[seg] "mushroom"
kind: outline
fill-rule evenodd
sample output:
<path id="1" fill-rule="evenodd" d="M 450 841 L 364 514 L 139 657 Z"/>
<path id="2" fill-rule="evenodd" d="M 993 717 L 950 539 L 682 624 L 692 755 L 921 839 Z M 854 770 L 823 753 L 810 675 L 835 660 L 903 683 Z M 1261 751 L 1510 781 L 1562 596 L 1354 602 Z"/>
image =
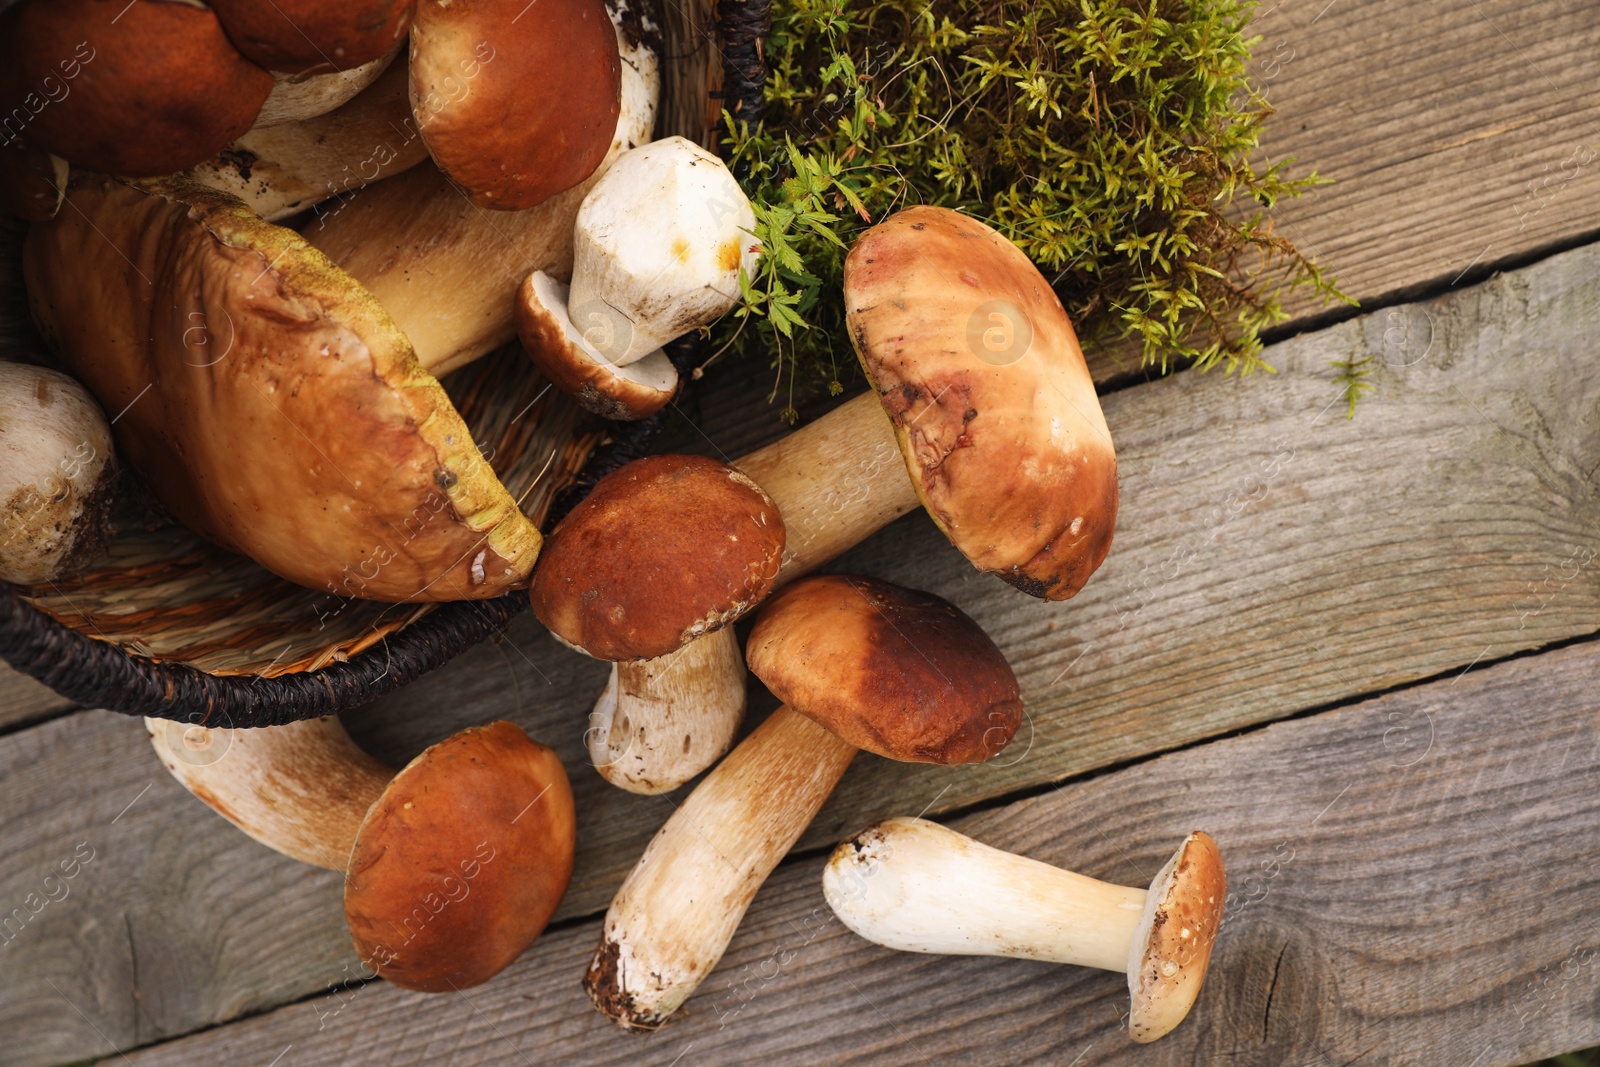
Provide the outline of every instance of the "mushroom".
<path id="1" fill-rule="evenodd" d="M 127 3 L 123 0 L 20 0 L 0 13 L 0 122 L 7 140 L 19 135 L 83 168 L 130 176 L 152 176 L 178 171 L 216 154 L 250 128 L 274 85 L 269 71 L 241 56 L 225 34 L 214 9 L 198 3 Z"/>
<path id="2" fill-rule="evenodd" d="M 65 160 L 36 147 L 21 139 L 14 139 L 0 145 L 0 210 L 26 221 L 45 221 L 53 217 L 61 206 L 69 174 L 69 167 Z"/>
<path id="3" fill-rule="evenodd" d="M 420 0 L 412 32 L 410 65 L 413 112 L 435 163 L 480 207 L 517 210 L 533 207 L 584 181 L 606 157 L 619 117 L 620 56 L 616 37 L 603 0 L 480 0 L 472 3 Z"/>
<path id="4" fill-rule="evenodd" d="M 106 178 L 84 175 L 71 184 L 68 210 L 30 230 L 23 265 L 35 320 L 65 362 L 107 409 L 120 412 L 116 426 L 120 451 L 172 513 L 189 527 L 298 584 L 367 599 L 435 601 L 492 597 L 525 584 L 540 546 L 540 535 L 493 473 L 446 394 L 382 307 L 353 280 L 290 230 L 263 221 L 236 200 L 184 180 L 166 179 L 135 187 Z"/>
<path id="5" fill-rule="evenodd" d="M 22 584 L 41 584 L 77 572 L 97 557 L 108 539 L 112 481 L 115 473 L 110 429 L 102 412 L 84 388 L 66 375 L 35 366 L 0 361 L 0 496 L 4 509 L 4 535 L 0 542 L 0 581 Z"/>
<path id="6" fill-rule="evenodd" d="M 207 0 L 238 52 L 267 69 L 294 75 L 350 71 L 392 53 L 405 36 L 413 16 L 415 0 L 341 0 L 335 4 L 320 0 Z"/>
<path id="7" fill-rule="evenodd" d="M 613 663 L 611 681 L 596 708 L 587 738 L 593 763 L 609 781 L 633 792 L 655 794 L 676 788 L 728 750 L 742 720 L 745 700 L 744 674 L 731 624 L 763 599 L 777 573 L 784 545 L 783 521 L 764 492 L 738 470 L 699 455 L 660 455 L 637 460 L 604 477 L 551 534 L 529 590 L 534 612 L 556 637 L 576 650 Z M 651 699 L 618 700 L 643 687 Z M 674 654 L 688 643 L 694 652 Z"/>
<path id="8" fill-rule="evenodd" d="M 901 951 L 942 954 L 1008 956 L 1098 968 L 1126 974 L 1131 1000 L 1128 1031 L 1135 1042 L 1151 1042 L 1167 1034 L 1184 1019 L 1200 992 L 1222 918 L 1227 879 L 1215 841 L 1202 831 L 1190 834 L 1145 890 L 1114 885 L 987 846 L 944 826 L 918 818 L 892 818 L 869 827 L 837 846 L 821 876 L 826 901 L 847 927 L 868 940 Z"/>
<path id="9" fill-rule="evenodd" d="M 410 122 L 406 68 L 396 63 L 364 91 L 336 110 L 297 122 L 253 128 L 216 157 L 190 169 L 187 175 L 202 184 L 238 197 L 264 218 L 276 221 L 333 198 L 346 196 L 374 181 L 398 174 L 426 160 L 426 146 Z"/>
<path id="10" fill-rule="evenodd" d="M 751 668 L 784 703 L 701 782 L 651 841 L 606 912 L 602 939 L 585 977 L 585 987 L 598 1010 L 627 1029 L 655 1029 L 666 1022 L 716 965 L 755 893 L 827 799 L 859 747 L 896 760 L 947 764 L 981 762 L 1005 747 L 1019 725 L 1022 707 L 1016 678 L 1000 652 L 974 621 L 940 598 L 867 578 L 830 575 L 799 582 L 772 598 L 759 615 L 747 648 Z"/>
<path id="11" fill-rule="evenodd" d="M 312 119 L 340 108 L 360 94 L 394 66 L 393 61 L 405 43 L 401 40 L 394 43 L 387 52 L 365 63 L 342 69 L 306 74 L 293 74 L 273 70 L 274 87 L 263 104 L 254 124 L 254 130 Z"/>
<path id="12" fill-rule="evenodd" d="M 865 233 L 846 261 L 845 296 L 854 339 L 865 368 L 884 395 L 865 393 L 783 439 L 734 463 L 768 492 L 784 519 L 787 543 L 777 586 L 820 566 L 925 501 L 939 525 L 969 559 L 1035 595 L 1056 599 L 1072 596 L 1104 558 L 1111 539 L 1117 504 L 1115 453 L 1072 327 L 1045 280 L 1019 250 L 983 224 L 947 209 L 918 207 L 901 212 Z M 644 663 L 614 677 L 597 710 L 603 723 L 608 705 L 645 708 L 663 698 L 650 687 L 669 665 Z M 715 691 L 684 693 L 682 675 L 670 699 L 712 708 L 733 706 Z M 1009 329 L 1013 343 L 1005 352 L 986 346 Z M 729 734 L 706 723 L 708 734 Z"/>
<path id="13" fill-rule="evenodd" d="M 621 58 L 620 111 L 602 164 L 585 181 L 529 210 L 485 212 L 468 200 L 437 167 L 428 164 L 316 209 L 317 218 L 303 227 L 308 240 L 357 280 L 393 315 L 424 363 L 441 375 L 515 339 L 514 294 L 533 269 L 564 278 L 571 276 L 573 221 L 586 192 L 616 155 L 647 140 L 654 125 L 660 71 L 652 42 L 660 43 L 652 16 L 622 0 L 612 0 L 608 8 Z M 519 63 L 513 54 L 484 63 L 480 77 L 467 84 L 474 87 L 495 63 Z"/>
<path id="14" fill-rule="evenodd" d="M 407 988 L 436 992 L 465 988 L 487 980 L 518 956 L 543 930 L 561 900 L 574 866 L 575 812 L 569 782 L 558 757 L 509 722 L 469 728 L 427 749 L 397 774 L 356 747 L 335 717 L 251 730 L 211 728 L 158 719 L 145 719 L 157 755 L 179 783 L 254 839 L 302 862 L 346 873 L 343 903 L 356 948 L 364 962 L 382 977 Z"/>
<path id="15" fill-rule="evenodd" d="M 519 336 L 533 360 L 551 380 L 590 410 L 614 419 L 643 419 L 666 405 L 677 388 L 677 372 L 660 346 L 721 316 L 738 301 L 740 273 L 752 271 L 757 257 L 752 207 L 721 159 L 683 137 L 673 136 L 624 152 L 590 190 L 577 213 L 571 291 L 540 270 L 532 273 L 519 291 L 516 311 Z"/>

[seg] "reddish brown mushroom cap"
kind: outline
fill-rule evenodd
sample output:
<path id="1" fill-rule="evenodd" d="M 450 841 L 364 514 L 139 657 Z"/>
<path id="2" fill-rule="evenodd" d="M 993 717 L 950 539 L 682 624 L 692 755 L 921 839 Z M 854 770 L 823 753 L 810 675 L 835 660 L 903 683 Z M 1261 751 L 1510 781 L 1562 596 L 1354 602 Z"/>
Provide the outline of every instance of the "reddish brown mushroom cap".
<path id="1" fill-rule="evenodd" d="M 1151 1042 L 1171 1031 L 1185 1018 L 1202 988 L 1223 915 L 1227 884 L 1222 858 L 1213 838 L 1198 830 L 1187 838 L 1151 884 L 1146 908 L 1131 950 L 1128 975 L 1132 1006 L 1129 1020 L 1130 1036 L 1137 1042 Z"/>
<path id="2" fill-rule="evenodd" d="M 0 101 L 10 137 L 22 132 L 35 143 L 81 167 L 126 176 L 153 176 L 179 171 L 216 154 L 251 127 L 274 83 L 270 72 L 242 57 L 226 36 L 214 12 L 204 6 L 174 2 L 128 3 L 124 0 L 22 0 L 0 15 Z"/>
<path id="3" fill-rule="evenodd" d="M 1060 600 L 1075 595 L 1103 560 L 1111 544 L 1118 499 L 1115 451 L 1072 326 L 1049 284 L 1020 250 L 989 227 L 950 209 L 915 206 L 866 231 L 845 260 L 844 289 L 849 330 L 866 374 L 880 393 L 920 498 L 932 518 L 970 561 L 1034 596 Z"/>
<path id="4" fill-rule="evenodd" d="M 345 910 L 358 953 L 382 977 L 407 988 L 438 992 L 478 985 L 500 971 L 532 943 L 547 924 L 563 896 L 573 868 L 576 830 L 572 791 L 559 758 L 511 723 L 498 722 L 464 731 L 426 750 L 397 775 L 364 819 L 354 845 L 345 888 Z"/>
<path id="5" fill-rule="evenodd" d="M 615 28 L 601 0 L 419 0 L 412 32 L 410 63 L 413 113 L 435 163 L 481 207 L 517 210 L 532 207 L 582 182 L 599 166 L 613 140 L 620 111 L 621 63 Z"/>
<path id="6" fill-rule="evenodd" d="M 1022 705 L 1017 680 L 1000 650 L 974 621 L 941 597 L 858 576 L 829 575 L 802 580 L 780 593 L 762 609 L 746 647 L 747 664 L 777 697 L 855 746 L 895 760 L 947 764 L 982 762 L 1008 744 L 1020 724 Z"/>
<path id="7" fill-rule="evenodd" d="M 271 70 L 295 74 L 350 69 L 376 59 L 396 44 L 408 31 L 416 0 L 270 0 L 209 0 L 236 49 L 246 57 Z"/>
<path id="8" fill-rule="evenodd" d="M 599 659 L 618 661 L 655 658 L 675 650 L 690 640 L 725 627 L 765 597 L 778 573 L 784 545 L 784 526 L 775 505 L 761 488 L 735 468 L 701 456 L 663 455 L 637 460 L 604 478 L 548 537 L 529 592 L 536 615 L 557 637 Z"/>

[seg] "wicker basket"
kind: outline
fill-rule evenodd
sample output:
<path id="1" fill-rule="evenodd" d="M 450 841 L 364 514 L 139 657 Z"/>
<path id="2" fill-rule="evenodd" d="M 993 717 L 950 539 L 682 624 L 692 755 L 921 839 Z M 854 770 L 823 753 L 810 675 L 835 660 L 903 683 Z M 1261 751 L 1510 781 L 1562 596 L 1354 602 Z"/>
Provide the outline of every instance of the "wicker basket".
<path id="1" fill-rule="evenodd" d="M 96 569 L 72 580 L 35 587 L 0 587 L 0 658 L 80 704 L 213 726 L 255 727 L 327 715 L 362 703 L 441 665 L 483 639 L 499 634 L 528 601 L 521 592 L 486 601 L 401 605 L 342 599 L 292 584 L 174 524 L 124 521 Z M 544 382 L 514 344 L 441 379 L 477 441 L 489 444 L 496 473 L 534 523 L 547 527 L 605 472 L 642 453 L 658 421 L 613 426 L 597 421 Z M 768 0 L 722 0 L 716 5 L 663 3 L 661 134 L 679 133 L 709 145 L 721 107 L 751 121 L 759 117 L 764 74 L 760 51 L 769 20 Z M 43 351 L 27 320 L 18 264 L 20 239 L 0 251 L 0 290 L 10 295 L 0 321 L 0 335 L 14 351 Z"/>

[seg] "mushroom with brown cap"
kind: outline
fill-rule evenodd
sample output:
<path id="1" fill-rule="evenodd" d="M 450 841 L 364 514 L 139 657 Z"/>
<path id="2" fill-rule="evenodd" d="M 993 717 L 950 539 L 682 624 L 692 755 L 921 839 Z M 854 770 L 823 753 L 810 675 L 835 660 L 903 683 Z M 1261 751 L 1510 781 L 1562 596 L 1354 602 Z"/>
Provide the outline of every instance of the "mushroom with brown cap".
<path id="1" fill-rule="evenodd" d="M 290 230 L 267 223 L 235 200 L 188 181 L 164 180 L 139 188 L 89 175 L 74 181 L 67 198 L 72 209 L 30 230 L 23 262 L 35 320 L 67 365 L 109 410 L 121 412 L 115 427 L 122 454 L 180 522 L 294 582 L 344 595 L 391 601 L 476 599 L 498 595 L 525 583 L 539 551 L 540 534 L 491 470 L 447 396 L 388 315 L 359 285 Z"/>
<path id="2" fill-rule="evenodd" d="M 261 107 L 252 131 L 310 120 L 342 107 L 396 66 L 394 61 L 405 42 L 401 40 L 380 56 L 358 65 L 319 73 L 295 74 L 274 70 L 274 87 Z"/>
<path id="3" fill-rule="evenodd" d="M 415 0 L 269 0 L 207 0 L 238 52 L 269 70 L 295 74 L 348 71 L 378 59 L 391 52 L 407 33 L 415 7 Z"/>
<path id="4" fill-rule="evenodd" d="M 200 3 L 127 3 L 123 0 L 21 0 L 0 13 L 0 118 L 7 140 L 19 135 L 83 168 L 129 176 L 153 176 L 178 171 L 216 154 L 251 127 L 274 85 L 270 72 L 240 55 L 225 33 L 214 10 Z"/>
<path id="5" fill-rule="evenodd" d="M 435 162 L 479 207 L 513 210 L 529 209 L 584 181 L 600 166 L 610 146 L 619 116 L 621 63 L 616 37 L 603 0 L 419 0 L 411 38 L 410 69 L 414 116 Z"/>
<path id="6" fill-rule="evenodd" d="M 570 878 L 575 856 L 575 811 L 570 786 L 558 756 L 506 721 L 466 729 L 427 749 L 397 773 L 358 749 L 334 717 L 260 729 L 233 730 L 146 719 L 157 755 L 182 785 L 254 839 L 299 861 L 345 873 L 344 903 L 356 950 L 377 975 L 408 988 L 436 992 L 475 986 L 499 972 L 535 940 L 557 908 Z"/>
<path id="7" fill-rule="evenodd" d="M 595 765 L 607 779 L 636 793 L 659 793 L 678 787 L 728 749 L 743 717 L 745 693 L 744 674 L 731 624 L 763 599 L 777 573 L 784 546 L 784 524 L 766 494 L 738 470 L 699 455 L 660 455 L 637 460 L 606 476 L 551 533 L 529 589 L 534 612 L 558 639 L 582 652 L 613 663 L 611 681 L 597 706 L 588 738 Z M 641 687 L 653 695 L 648 700 L 631 698 Z M 697 695 L 698 700 L 673 699 L 679 691 Z M 692 642 L 693 653 L 677 652 Z"/>
<path id="8" fill-rule="evenodd" d="M 823 895 L 842 922 L 865 939 L 893 949 L 920 953 L 1010 956 L 1105 969 L 1126 974 L 1131 1000 L 1129 1035 L 1137 1042 L 1155 1041 L 1180 1024 L 1199 995 L 1222 919 L 1227 884 L 1222 860 L 1214 840 L 1202 831 L 1191 833 L 1145 889 L 1117 886 L 987 846 L 946 827 L 918 818 L 893 818 L 867 828 L 836 847 L 822 875 Z"/>
<path id="9" fill-rule="evenodd" d="M 590 409 L 613 418 L 638 419 L 652 414 L 670 400 L 677 386 L 677 374 L 661 346 L 721 316 L 738 301 L 740 273 L 752 271 L 757 257 L 753 209 L 722 160 L 683 137 L 667 137 L 622 154 L 588 193 L 577 215 L 571 290 L 540 272 L 534 272 L 519 291 L 517 317 L 522 344 L 546 375 Z"/>
<path id="10" fill-rule="evenodd" d="M 784 703 L 699 784 L 648 845 L 608 909 L 601 940 L 584 981 L 591 999 L 602 1013 L 627 1029 L 652 1029 L 664 1024 L 716 965 L 760 885 L 803 832 L 860 747 L 895 760 L 951 764 L 983 761 L 1001 750 L 1015 734 L 1022 708 L 1017 682 L 1003 655 L 972 620 L 940 598 L 864 577 L 824 576 L 797 583 L 773 598 L 761 612 L 747 645 L 750 667 Z"/>

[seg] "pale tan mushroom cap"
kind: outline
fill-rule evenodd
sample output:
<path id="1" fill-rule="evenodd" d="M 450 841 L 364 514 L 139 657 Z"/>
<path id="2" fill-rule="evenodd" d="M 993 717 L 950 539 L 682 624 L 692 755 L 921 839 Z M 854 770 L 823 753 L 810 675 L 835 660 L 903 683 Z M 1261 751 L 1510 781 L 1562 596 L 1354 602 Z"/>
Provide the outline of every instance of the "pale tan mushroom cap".
<path id="1" fill-rule="evenodd" d="M 190 182 L 164 181 L 139 189 L 100 177 L 84 177 L 68 190 L 68 209 L 29 232 L 24 269 L 35 319 L 64 362 L 111 414 L 121 451 L 180 522 L 295 582 L 341 595 L 381 600 L 453 600 L 495 596 L 525 583 L 539 550 L 541 536 L 491 470 L 440 384 L 421 367 L 399 327 L 362 287 L 292 231 L 263 221 L 235 199 Z"/>
<path id="2" fill-rule="evenodd" d="M 986 225 L 949 209 L 920 206 L 899 212 L 863 234 L 845 261 L 844 284 L 848 327 L 861 362 L 892 421 L 919 497 L 930 515 L 970 561 L 1034 596 L 1055 600 L 1074 596 L 1104 559 L 1111 544 L 1118 499 L 1115 451 L 1072 326 L 1049 284 L 1020 250 Z"/>
<path id="3" fill-rule="evenodd" d="M 1227 887 L 1222 858 L 1214 840 L 1205 832 L 1195 831 L 1184 842 L 1152 882 L 1143 916 L 1130 952 L 1128 980 L 1131 1000 L 1129 1030 L 1133 1041 L 1144 1043 L 1156 1040 L 1174 1029 L 1185 1017 L 1200 993 L 1222 919 Z"/>
<path id="4" fill-rule="evenodd" d="M 554 385 L 574 398 L 582 407 L 605 418 L 625 421 L 643 419 L 664 407 L 674 396 L 680 379 L 665 351 L 659 349 L 642 359 L 624 366 L 611 362 L 586 341 L 585 329 L 610 330 L 610 322 L 573 323 L 568 308 L 569 286 L 537 270 L 518 287 L 516 317 L 519 339 L 535 365 Z"/>

